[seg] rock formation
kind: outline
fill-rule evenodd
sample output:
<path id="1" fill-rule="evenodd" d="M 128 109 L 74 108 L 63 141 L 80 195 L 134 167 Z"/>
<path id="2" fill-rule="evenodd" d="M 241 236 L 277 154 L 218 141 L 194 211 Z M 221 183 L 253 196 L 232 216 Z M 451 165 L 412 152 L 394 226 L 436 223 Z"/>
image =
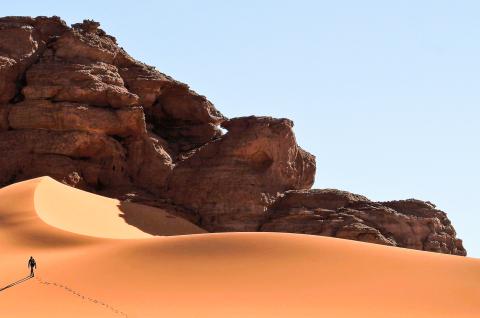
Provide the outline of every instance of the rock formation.
<path id="1" fill-rule="evenodd" d="M 315 168 L 314 157 L 297 146 L 292 130 L 292 121 L 285 119 L 249 117 L 227 120 L 221 125 L 228 130 L 227 134 L 203 146 L 192 155 L 177 163 L 168 182 L 168 195 L 176 203 L 195 209 L 201 215 L 201 224 L 206 229 L 212 231 L 256 231 L 266 215 L 266 209 L 275 199 L 277 193 L 292 189 L 300 189 L 310 187 L 313 183 Z"/>
<path id="2" fill-rule="evenodd" d="M 162 207 L 177 215 L 190 219 L 209 231 L 277 231 L 332 236 L 369 242 L 460 255 L 466 254 L 446 215 L 429 203 L 416 200 L 373 202 L 362 196 L 336 190 L 309 190 L 313 183 L 315 172 L 315 158 L 297 145 L 290 120 L 265 117 L 226 118 L 204 97 L 190 90 L 188 86 L 132 58 L 116 43 L 116 39 L 99 28 L 99 23 L 88 20 L 68 27 L 59 17 L 6 17 L 0 19 L 0 186 L 46 174 L 67 184 L 94 192 Z M 223 135 L 220 126 L 229 131 Z"/>
<path id="3" fill-rule="evenodd" d="M 324 189 L 320 190 L 291 190 L 283 193 L 269 209 L 269 219 L 261 226 L 260 231 L 303 233 L 307 234 L 322 235 L 408 248 L 461 255 L 465 255 L 461 240 L 455 238 L 455 231 L 445 213 L 436 209 L 434 204 L 413 199 L 385 202 L 373 202 L 362 196 L 343 191 L 331 189 Z"/>

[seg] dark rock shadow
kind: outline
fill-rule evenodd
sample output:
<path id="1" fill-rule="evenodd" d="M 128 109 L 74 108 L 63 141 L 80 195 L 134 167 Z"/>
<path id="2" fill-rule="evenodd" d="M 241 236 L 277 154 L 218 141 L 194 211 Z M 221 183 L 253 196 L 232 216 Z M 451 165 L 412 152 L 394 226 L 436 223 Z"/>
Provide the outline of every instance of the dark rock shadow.
<path id="1" fill-rule="evenodd" d="M 126 223 L 135 227 L 146 233 L 153 235 L 160 236 L 183 235 L 205 233 L 206 231 L 185 218 L 172 214 L 164 208 L 148 206 L 142 204 L 124 201 L 121 201 L 118 206 L 122 213 L 120 216 L 124 219 Z"/>

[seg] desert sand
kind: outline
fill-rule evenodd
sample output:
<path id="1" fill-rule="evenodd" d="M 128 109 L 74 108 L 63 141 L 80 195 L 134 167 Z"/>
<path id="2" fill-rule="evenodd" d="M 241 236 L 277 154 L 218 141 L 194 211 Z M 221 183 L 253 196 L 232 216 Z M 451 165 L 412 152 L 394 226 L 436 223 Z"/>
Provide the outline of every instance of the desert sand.
<path id="1" fill-rule="evenodd" d="M 296 234 L 252 233 L 200 234 L 202 230 L 189 222 L 172 216 L 162 210 L 138 205 L 121 206 L 118 201 L 68 187 L 47 177 L 20 182 L 0 190 L 0 317 L 209 317 L 243 317 L 416 318 L 468 318 L 480 317 L 480 259 L 432 253 L 331 238 Z M 36 277 L 28 279 L 27 259 L 31 254 L 36 258 L 38 265 Z M 18 281 L 17 285 L 2 289 Z"/>

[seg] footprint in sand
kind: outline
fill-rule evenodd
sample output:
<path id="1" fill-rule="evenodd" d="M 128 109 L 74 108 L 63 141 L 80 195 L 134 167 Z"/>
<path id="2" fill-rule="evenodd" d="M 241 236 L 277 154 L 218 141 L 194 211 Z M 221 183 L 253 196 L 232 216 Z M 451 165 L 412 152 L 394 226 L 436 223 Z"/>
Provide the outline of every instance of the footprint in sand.
<path id="1" fill-rule="evenodd" d="M 109 309 L 116 314 L 118 314 L 128 318 L 127 314 L 116 309 L 107 304 L 96 299 L 84 296 L 68 287 L 61 284 L 58 284 L 54 282 L 43 281 L 43 280 L 37 277 L 36 280 L 40 283 L 46 285 L 51 285 L 62 288 L 72 294 L 82 298 L 82 299 L 86 299 L 90 302 L 103 306 Z"/>

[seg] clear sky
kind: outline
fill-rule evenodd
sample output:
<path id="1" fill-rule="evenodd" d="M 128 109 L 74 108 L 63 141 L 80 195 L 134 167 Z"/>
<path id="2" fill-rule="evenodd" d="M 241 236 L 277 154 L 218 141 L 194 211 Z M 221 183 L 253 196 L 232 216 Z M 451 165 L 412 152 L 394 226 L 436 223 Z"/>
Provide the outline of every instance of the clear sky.
<path id="1" fill-rule="evenodd" d="M 416 198 L 430 201 L 447 212 L 471 256 L 480 257 L 480 210 L 479 206 L 480 154 L 480 3 L 476 1 L 381 1 L 140 1 L 43 1 L 10 1 L 2 3 L 0 15 L 59 15 L 70 24 L 89 18 L 100 21 L 104 30 L 117 37 L 118 42 L 133 56 L 188 84 L 196 91 L 206 96 L 228 117 L 248 115 L 268 115 L 294 119 L 298 143 L 317 157 L 316 188 L 338 188 L 366 195 L 373 200 Z"/>

